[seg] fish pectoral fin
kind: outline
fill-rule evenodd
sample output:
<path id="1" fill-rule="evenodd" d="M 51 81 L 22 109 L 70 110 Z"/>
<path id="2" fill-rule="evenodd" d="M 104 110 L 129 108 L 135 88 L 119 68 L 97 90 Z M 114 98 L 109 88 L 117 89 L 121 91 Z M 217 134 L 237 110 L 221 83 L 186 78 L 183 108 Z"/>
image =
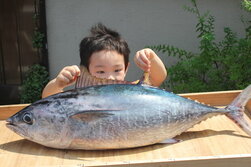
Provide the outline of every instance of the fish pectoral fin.
<path id="1" fill-rule="evenodd" d="M 158 143 L 162 144 L 174 144 L 179 142 L 183 140 L 171 138 L 169 139 L 167 139 Z"/>
<path id="2" fill-rule="evenodd" d="M 75 114 L 70 116 L 70 118 L 80 121 L 86 122 L 90 122 L 95 120 L 107 117 L 114 115 L 114 114 L 110 112 L 114 110 L 87 110 L 89 111 L 85 111 L 79 112 Z"/>

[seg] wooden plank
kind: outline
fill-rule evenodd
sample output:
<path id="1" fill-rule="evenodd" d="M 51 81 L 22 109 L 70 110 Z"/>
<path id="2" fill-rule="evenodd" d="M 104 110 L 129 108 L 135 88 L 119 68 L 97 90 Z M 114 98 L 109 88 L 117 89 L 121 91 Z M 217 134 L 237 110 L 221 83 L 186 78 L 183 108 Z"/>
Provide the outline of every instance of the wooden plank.
<path id="1" fill-rule="evenodd" d="M 17 112 L 29 105 L 30 104 L 17 104 L 13 105 L 0 105 L 0 120 L 2 120 L 6 119 Z"/>
<path id="2" fill-rule="evenodd" d="M 242 91 L 240 90 L 236 90 L 232 91 L 224 91 L 210 92 L 192 93 L 182 94 L 178 94 L 184 97 L 189 98 L 194 100 L 198 100 L 200 102 L 214 106 L 225 106 L 231 103 L 236 96 Z"/>
<path id="3" fill-rule="evenodd" d="M 157 166 L 178 167 L 202 167 L 200 166 L 207 167 L 218 167 L 216 166 L 225 167 L 235 167 L 239 166 L 244 167 L 250 167 L 251 160 L 250 155 L 233 155 L 231 156 L 214 156 L 202 157 L 188 158 L 168 159 L 164 159 L 147 163 L 144 161 L 139 161 L 129 162 L 131 163 L 126 162 L 120 163 L 122 162 L 109 163 L 97 165 L 90 165 L 90 167 L 103 167 L 107 166 L 112 167 L 131 167 L 129 166 L 138 167 L 152 167 Z"/>

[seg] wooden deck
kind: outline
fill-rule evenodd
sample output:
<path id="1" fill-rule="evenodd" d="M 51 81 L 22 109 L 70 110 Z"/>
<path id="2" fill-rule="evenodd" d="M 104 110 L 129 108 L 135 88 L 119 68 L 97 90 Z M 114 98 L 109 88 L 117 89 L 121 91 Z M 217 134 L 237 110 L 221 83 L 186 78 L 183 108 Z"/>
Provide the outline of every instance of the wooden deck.
<path id="1" fill-rule="evenodd" d="M 125 166 L 148 167 L 200 167 L 198 166 L 209 167 L 217 166 L 226 167 L 233 167 L 237 166 L 246 167 L 250 167 L 251 161 L 251 138 L 246 134 L 235 124 L 225 116 L 216 116 L 200 123 L 176 138 L 184 140 L 176 144 L 159 144 L 138 148 L 119 150 L 91 151 L 80 150 L 76 151 L 72 150 L 61 150 L 49 148 L 43 146 L 24 139 L 5 127 L 5 119 L 27 105 L 24 105 L 16 105 L 0 106 L 0 133 L 0 166 L 17 167 L 65 167 L 108 166 L 114 167 Z M 224 92 L 213 92 L 203 93 L 183 94 L 181 95 L 187 97 L 216 106 L 223 106 L 230 103 L 241 91 L 226 91 Z M 251 125 L 249 112 L 244 115 Z M 246 107 L 251 111 L 251 100 Z"/>

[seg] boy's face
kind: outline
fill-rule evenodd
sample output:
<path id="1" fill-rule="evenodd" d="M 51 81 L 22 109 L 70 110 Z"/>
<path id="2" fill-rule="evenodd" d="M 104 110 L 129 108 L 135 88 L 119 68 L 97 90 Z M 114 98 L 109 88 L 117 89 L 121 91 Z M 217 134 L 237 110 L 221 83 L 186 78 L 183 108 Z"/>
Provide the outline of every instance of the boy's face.
<path id="1" fill-rule="evenodd" d="M 124 80 L 124 79 L 126 75 L 127 69 L 125 69 L 124 59 L 123 55 L 122 55 L 115 51 L 105 50 L 101 50 L 103 51 L 95 52 L 93 53 L 90 58 L 89 69 L 90 74 L 94 76 L 99 78 L 103 78 L 115 80 Z"/>

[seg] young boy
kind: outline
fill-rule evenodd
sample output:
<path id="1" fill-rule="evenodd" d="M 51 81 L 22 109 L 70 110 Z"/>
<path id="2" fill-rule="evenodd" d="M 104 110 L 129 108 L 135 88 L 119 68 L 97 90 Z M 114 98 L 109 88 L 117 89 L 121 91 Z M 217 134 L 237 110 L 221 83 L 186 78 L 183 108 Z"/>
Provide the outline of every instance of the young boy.
<path id="1" fill-rule="evenodd" d="M 99 24 L 91 28 L 91 35 L 83 39 L 80 44 L 80 56 L 81 60 L 80 65 L 86 67 L 91 75 L 101 78 L 120 80 L 124 80 L 128 69 L 129 63 L 129 57 L 130 51 L 128 46 L 125 40 L 121 38 L 119 33 L 108 28 L 101 24 Z M 160 86 L 165 79 L 167 75 L 167 73 L 164 65 L 158 56 L 152 50 L 147 48 L 148 49 L 143 49 L 137 52 L 134 58 L 136 65 L 144 71 L 149 72 L 150 79 L 153 86 Z M 56 93 L 62 92 L 65 87 L 72 85 L 80 74 L 80 68 L 76 65 L 72 65 L 63 68 L 55 79 L 51 80 L 46 86 L 43 91 L 42 96 L 43 98 Z"/>

